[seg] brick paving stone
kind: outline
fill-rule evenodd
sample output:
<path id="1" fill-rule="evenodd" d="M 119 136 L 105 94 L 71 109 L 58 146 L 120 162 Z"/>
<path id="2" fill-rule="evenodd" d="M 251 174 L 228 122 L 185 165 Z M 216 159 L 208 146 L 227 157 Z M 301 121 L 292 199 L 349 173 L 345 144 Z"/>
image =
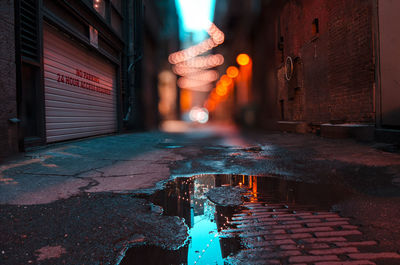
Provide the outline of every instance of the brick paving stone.
<path id="1" fill-rule="evenodd" d="M 328 226 L 323 226 L 325 227 L 319 227 L 307 228 L 291 229 L 290 231 L 293 233 L 299 233 L 314 232 L 329 231 L 333 231 L 333 229 L 332 228 Z"/>
<path id="2" fill-rule="evenodd" d="M 274 209 L 284 211 L 291 211 L 290 209 L 281 207 L 267 206 L 262 206 L 264 207 L 260 207 L 253 209 L 243 210 L 244 213 L 251 212 L 264 212 L 269 209 Z"/>
<path id="3" fill-rule="evenodd" d="M 343 247 L 356 246 L 368 246 L 377 245 L 377 242 L 375 241 L 362 241 L 358 242 L 335 242 L 334 244 L 339 247 Z"/>
<path id="4" fill-rule="evenodd" d="M 334 248 L 322 250 L 313 250 L 309 251 L 310 254 L 315 255 L 326 255 L 337 254 L 354 253 L 358 253 L 359 251 L 357 248 L 353 247 L 346 247 L 342 248 Z"/>
<path id="5" fill-rule="evenodd" d="M 246 248 L 245 252 L 250 253 L 261 253 L 266 252 L 271 253 L 272 251 L 272 249 L 267 246 L 261 246 L 257 248 L 247 249 Z"/>
<path id="6" fill-rule="evenodd" d="M 273 241 L 275 244 L 276 245 L 290 244 L 294 244 L 295 242 L 291 239 L 283 239 L 281 240 L 277 240 Z"/>
<path id="7" fill-rule="evenodd" d="M 282 264 L 280 260 L 274 259 L 267 259 L 269 260 L 264 259 L 251 258 L 247 259 L 246 260 L 246 264 L 250 264 L 265 265 L 274 265 L 276 264 L 280 265 Z M 305 265 L 307 265 L 306 263 Z"/>
<path id="8" fill-rule="evenodd" d="M 284 251 L 268 252 L 270 253 L 264 252 L 260 252 L 258 258 L 264 258 L 268 259 L 273 258 L 277 258 L 290 257 L 290 258 L 298 256 L 303 254 L 300 251 L 296 250 L 286 250 L 288 251 Z"/>
<path id="9" fill-rule="evenodd" d="M 250 227 L 255 226 L 259 227 L 257 226 L 263 226 L 278 225 L 278 222 L 274 221 L 270 221 L 272 222 L 250 222 L 243 224 L 237 225 L 238 228 L 249 226 Z M 233 224 L 233 222 L 228 222 L 231 223 Z"/>
<path id="10" fill-rule="evenodd" d="M 220 232 L 223 233 L 227 233 L 225 234 L 232 233 L 237 233 L 242 232 L 253 231 L 247 228 L 238 229 L 234 228 L 231 229 L 227 229 Z"/>
<path id="11" fill-rule="evenodd" d="M 269 221 L 273 220 L 278 221 L 294 221 L 299 220 L 295 218 L 297 217 L 292 216 L 294 217 L 282 217 L 276 216 L 278 217 L 271 217 L 273 216 L 266 218 L 259 218 L 260 221 Z"/>
<path id="12" fill-rule="evenodd" d="M 337 217 L 333 218 L 325 218 L 325 220 L 330 222 L 333 221 L 331 222 L 336 221 L 348 221 L 351 219 L 349 218 L 339 217 L 335 218 Z"/>
<path id="13" fill-rule="evenodd" d="M 244 216 L 232 217 L 232 220 L 237 221 L 242 221 L 255 219 L 255 217 L 253 216 L 246 216 L 248 215 Z"/>
<path id="14" fill-rule="evenodd" d="M 294 211 L 296 212 L 290 211 L 286 212 L 276 212 L 276 215 L 283 217 L 284 216 L 301 216 L 299 217 L 308 216 L 315 216 L 311 214 L 313 213 L 308 212 L 302 212 Z"/>
<path id="15" fill-rule="evenodd" d="M 353 230 L 354 229 L 358 229 L 358 227 L 354 225 L 342 225 L 341 227 L 344 229 Z"/>
<path id="16" fill-rule="evenodd" d="M 337 214 L 327 214 L 325 215 L 307 215 L 302 218 L 307 219 L 312 219 L 317 218 L 322 219 L 322 218 L 326 219 L 330 218 L 329 219 L 333 218 L 337 218 L 341 217 Z"/>
<path id="17" fill-rule="evenodd" d="M 291 245 L 282 245 L 278 246 L 281 248 L 279 249 L 286 250 L 294 250 L 298 249 L 298 246 L 294 244 L 289 244 Z"/>
<path id="18" fill-rule="evenodd" d="M 314 232 L 315 236 L 320 237 L 331 237 L 340 236 L 357 235 L 361 235 L 362 233 L 360 231 L 356 230 L 346 230 L 344 231 L 340 231 L 322 232 Z"/>
<path id="19" fill-rule="evenodd" d="M 327 261 L 329 262 L 317 262 L 313 264 L 315 265 L 375 265 L 375 263 L 367 260 L 359 260 L 357 261 L 347 261 L 333 262 Z"/>
<path id="20" fill-rule="evenodd" d="M 298 234 L 288 234 L 278 235 L 274 235 L 274 239 L 284 239 L 288 238 L 293 239 L 302 239 L 311 238 L 312 236 L 311 234 L 307 233 L 300 233 Z"/>
<path id="21" fill-rule="evenodd" d="M 235 214 L 232 216 L 237 217 L 247 216 L 247 214 L 241 213 L 239 214 Z"/>
<path id="22" fill-rule="evenodd" d="M 266 247 L 272 245 L 270 242 L 266 241 L 261 241 L 259 242 L 246 242 L 246 247 L 251 248 L 255 248 Z"/>
<path id="23" fill-rule="evenodd" d="M 309 244 L 303 245 L 305 249 L 309 250 L 310 249 L 326 249 L 331 247 L 328 244 L 324 243 L 312 243 L 314 244 Z"/>
<path id="24" fill-rule="evenodd" d="M 338 221 L 334 222 L 322 222 L 306 223 L 307 227 L 311 227 L 326 226 L 337 226 L 346 225 L 350 224 L 346 221 Z"/>
<path id="25" fill-rule="evenodd" d="M 324 223 L 319 219 L 310 219 L 306 220 L 293 220 L 283 221 L 282 224 L 302 224 L 319 223 Z"/>
<path id="26" fill-rule="evenodd" d="M 331 243 L 347 241 L 347 239 L 343 237 L 328 237 L 324 238 L 309 238 L 303 239 L 301 240 L 307 243 L 325 242 L 330 243 L 331 241 Z"/>
<path id="27" fill-rule="evenodd" d="M 291 229 L 302 228 L 301 224 L 292 224 L 290 225 L 272 225 L 271 228 L 274 229 Z"/>
<path id="28" fill-rule="evenodd" d="M 301 263 L 299 262 L 307 263 L 321 261 L 339 261 L 339 257 L 335 255 L 331 255 L 315 256 L 307 255 L 303 255 L 301 256 L 297 256 L 289 257 L 289 262 L 292 263 Z"/>
<path id="29" fill-rule="evenodd" d="M 284 208 L 271 208 L 272 212 L 276 212 L 280 214 L 283 213 L 287 213 L 292 212 L 292 210 Z"/>
<path id="30" fill-rule="evenodd" d="M 270 260 L 272 259 L 268 260 L 268 263 L 271 264 L 279 264 L 280 265 L 281 264 L 280 260 Z M 257 264 L 256 262 L 255 264 Z"/>
<path id="31" fill-rule="evenodd" d="M 309 212 L 313 215 L 315 216 L 328 215 L 334 215 L 339 216 L 338 213 L 331 211 L 316 211 L 312 212 L 308 211 Z"/>
<path id="32" fill-rule="evenodd" d="M 266 203 L 265 206 L 269 206 L 280 207 L 284 207 L 285 205 L 289 207 L 292 207 L 296 205 L 294 204 L 290 204 L 274 203 Z"/>
<path id="33" fill-rule="evenodd" d="M 253 223 L 253 221 L 251 222 L 235 221 L 230 221 L 227 223 L 235 225 L 242 225 L 246 224 Z"/>
<path id="34" fill-rule="evenodd" d="M 376 241 L 348 241 L 347 236 L 363 234 L 358 230 L 359 226 L 349 224 L 351 218 L 341 217 L 338 213 L 325 211 L 317 212 L 309 211 L 313 207 L 301 208 L 297 205 L 255 203 L 245 204 L 246 210 L 239 214 L 235 214 L 231 223 L 237 224 L 237 228 L 225 231 L 237 233 L 246 242 L 246 246 L 252 248 L 245 250 L 256 254 L 250 259 L 260 261 L 253 264 L 269 264 L 272 260 L 278 264 L 285 262 L 298 265 L 312 263 L 318 265 L 363 265 L 376 264 L 370 260 L 380 259 L 400 259 L 400 254 L 394 252 L 372 253 L 361 253 L 357 247 L 378 245 Z M 349 257 L 341 260 L 339 257 Z M 279 258 L 282 260 L 273 260 Z"/>
<path id="35" fill-rule="evenodd" d="M 265 206 L 263 205 L 248 205 L 244 204 L 243 206 L 248 210 L 254 210 L 265 209 Z"/>
<path id="36" fill-rule="evenodd" d="M 383 252 L 379 253 L 360 253 L 348 254 L 348 256 L 352 259 L 370 260 L 371 259 L 400 259 L 400 254 L 393 252 Z"/>
<path id="37" fill-rule="evenodd" d="M 280 225 L 276 222 L 267 223 L 263 222 L 255 222 L 255 223 L 243 225 L 238 225 L 237 228 L 249 228 L 254 227 L 261 228 L 280 229 L 285 229 L 298 228 L 302 228 L 301 224 L 285 225 Z"/>
<path id="38" fill-rule="evenodd" d="M 262 247 L 277 246 L 282 245 L 291 244 L 295 245 L 295 242 L 293 240 L 289 239 L 284 239 L 286 240 L 275 240 L 257 241 L 259 242 L 253 241 L 246 241 L 246 243 L 245 245 L 249 247 Z"/>
<path id="39" fill-rule="evenodd" d="M 275 235 L 276 234 L 286 234 L 286 231 L 283 229 L 270 229 L 270 231 L 269 229 L 270 233 Z"/>
<path id="40" fill-rule="evenodd" d="M 244 202 L 244 205 L 247 206 L 253 206 L 258 205 L 263 206 L 266 204 L 262 202 Z"/>
<path id="41" fill-rule="evenodd" d="M 268 230 L 259 231 L 249 232 L 245 232 L 240 234 L 241 237 L 251 237 L 263 235 L 275 235 L 284 234 L 286 233 L 285 230 L 281 229 L 279 230 L 270 231 Z"/>

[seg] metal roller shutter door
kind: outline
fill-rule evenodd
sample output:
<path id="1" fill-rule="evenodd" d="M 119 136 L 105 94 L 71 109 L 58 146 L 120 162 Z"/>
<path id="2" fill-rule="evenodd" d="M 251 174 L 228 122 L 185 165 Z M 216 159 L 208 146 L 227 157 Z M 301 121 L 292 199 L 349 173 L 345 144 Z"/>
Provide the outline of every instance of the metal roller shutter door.
<path id="1" fill-rule="evenodd" d="M 44 32 L 44 74 L 45 98 L 46 139 L 48 143 L 59 141 L 103 134 L 115 132 L 117 127 L 116 120 L 116 71 L 114 66 L 98 55 L 72 40 L 46 24 Z"/>

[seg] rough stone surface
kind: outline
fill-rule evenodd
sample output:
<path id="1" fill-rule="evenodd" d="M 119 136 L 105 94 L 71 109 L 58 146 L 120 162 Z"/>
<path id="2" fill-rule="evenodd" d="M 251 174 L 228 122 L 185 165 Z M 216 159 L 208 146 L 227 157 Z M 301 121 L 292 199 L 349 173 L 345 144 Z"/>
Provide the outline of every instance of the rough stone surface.
<path id="1" fill-rule="evenodd" d="M 217 187 L 210 190 L 205 194 L 209 200 L 210 200 L 214 203 L 221 206 L 238 206 L 242 204 L 242 193 L 246 191 L 244 190 L 239 188 L 227 186 L 222 186 L 224 187 Z"/>
<path id="2" fill-rule="evenodd" d="M 135 198 L 129 195 L 97 194 L 86 193 L 82 195 L 60 200 L 49 204 L 41 205 L 18 206 L 12 205 L 2 205 L 0 211 L 1 225 L 0 229 L 1 249 L 4 253 L 0 259 L 2 264 L 29 264 L 40 260 L 40 264 L 114 264 L 119 252 L 138 235 L 144 236 L 144 242 L 169 249 L 176 249 L 184 243 L 188 235 L 187 228 L 182 219 L 171 216 L 164 216 L 151 210 L 151 205 L 147 200 Z M 55 253 L 48 248 L 49 243 L 53 246 L 59 246 L 57 261 Z"/>
<path id="3" fill-rule="evenodd" d="M 22 264 L 37 263 L 37 249 L 48 246 L 60 246 L 67 252 L 58 258 L 42 260 L 41 264 L 90 264 L 114 264 L 118 255 L 129 242 L 158 244 L 163 245 L 169 241 L 168 247 L 175 247 L 182 243 L 186 229 L 182 220 L 162 215 L 148 203 L 148 194 L 163 187 L 166 181 L 175 177 L 188 177 L 205 174 L 265 175 L 281 180 L 295 180 L 299 182 L 341 187 L 341 191 L 350 191 L 358 196 L 337 202 L 332 209 L 341 212 L 341 219 L 327 217 L 329 222 L 353 221 L 342 229 L 354 230 L 354 224 L 362 234 L 362 240 L 349 241 L 343 236 L 335 236 L 336 243 L 357 242 L 379 242 L 377 247 L 381 253 L 397 252 L 400 248 L 399 209 L 400 190 L 395 181 L 400 173 L 400 152 L 384 151 L 378 143 L 361 143 L 351 140 L 325 139 L 312 135 L 303 135 L 272 133 L 239 132 L 233 126 L 195 127 L 189 130 L 169 133 L 156 132 L 127 134 L 94 138 L 56 145 L 10 158 L 7 162 L 0 165 L 0 264 Z M 299 232 L 297 236 L 309 236 L 303 239 L 311 244 L 329 243 L 325 237 L 314 238 L 311 232 Z M 289 245 L 298 239 L 276 234 L 276 243 Z M 305 220 L 293 220 L 288 229 L 307 229 L 315 226 L 302 227 Z M 283 227 L 273 227 L 274 232 L 282 232 Z M 165 148 L 165 143 L 175 146 L 180 148 Z M 287 252 L 293 247 L 285 246 Z M 133 197 L 142 195 L 144 199 Z"/>

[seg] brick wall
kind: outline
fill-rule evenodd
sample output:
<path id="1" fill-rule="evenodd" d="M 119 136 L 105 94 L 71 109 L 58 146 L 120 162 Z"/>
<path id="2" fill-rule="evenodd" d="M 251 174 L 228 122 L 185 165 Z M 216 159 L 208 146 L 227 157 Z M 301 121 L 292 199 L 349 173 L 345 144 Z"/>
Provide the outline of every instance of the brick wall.
<path id="1" fill-rule="evenodd" d="M 7 119 L 17 117 L 16 92 L 15 59 L 14 24 L 14 0 L 5 0 L 0 2 L 0 38 L 1 42 L 0 49 L 0 124 L 0 159 L 18 151 L 17 125 L 9 123 Z"/>
<path id="2" fill-rule="evenodd" d="M 283 51 L 275 50 L 276 55 L 274 61 L 277 80 L 283 80 L 284 66 L 282 59 L 287 57 L 300 58 L 302 69 L 297 89 L 287 81 L 277 82 L 278 102 L 283 101 L 285 120 L 303 120 L 309 123 L 322 123 L 334 120 L 343 120 L 347 122 L 374 122 L 373 97 L 374 72 L 373 55 L 372 12 L 371 1 L 363 0 L 340 0 L 336 1 L 324 0 L 288 0 L 284 6 L 277 9 L 269 9 L 269 16 L 275 16 L 276 36 L 270 36 L 270 40 L 277 46 L 280 37 L 283 37 Z M 319 33 L 313 33 L 313 20 L 318 18 Z"/>
<path id="3" fill-rule="evenodd" d="M 363 121 L 370 122 L 374 120 L 373 105 L 373 87 L 374 77 L 372 29 L 372 8 L 369 1 L 351 0 L 337 0 L 334 5 L 332 1 L 328 1 L 329 22 L 328 23 L 329 28 L 328 65 L 328 86 L 330 98 L 329 104 L 329 108 L 331 115 L 331 119 L 345 119 L 351 122 Z"/>

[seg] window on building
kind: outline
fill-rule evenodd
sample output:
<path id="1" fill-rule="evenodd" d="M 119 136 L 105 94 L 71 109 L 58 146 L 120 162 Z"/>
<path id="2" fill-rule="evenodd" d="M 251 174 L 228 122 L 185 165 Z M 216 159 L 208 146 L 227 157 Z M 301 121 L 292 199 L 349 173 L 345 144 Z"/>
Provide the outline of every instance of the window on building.
<path id="1" fill-rule="evenodd" d="M 124 18 L 122 12 L 122 0 L 91 0 L 93 4 L 93 7 L 105 20 L 115 31 L 117 33 L 121 36 L 122 34 L 122 30 L 123 20 Z"/>
<path id="2" fill-rule="evenodd" d="M 104 19 L 106 16 L 106 4 L 105 0 L 93 0 L 93 7 Z"/>
<path id="3" fill-rule="evenodd" d="M 121 36 L 122 34 L 122 18 L 119 12 L 116 11 L 114 7 L 113 7 L 111 11 L 111 25 L 114 30 Z"/>
<path id="4" fill-rule="evenodd" d="M 319 32 L 319 22 L 318 18 L 316 18 L 313 20 L 312 27 L 312 33 L 313 35 L 317 35 Z"/>
<path id="5" fill-rule="evenodd" d="M 121 0 L 111 0 L 112 3 L 114 8 L 118 10 L 117 11 L 121 13 L 122 9 L 122 5 Z"/>

